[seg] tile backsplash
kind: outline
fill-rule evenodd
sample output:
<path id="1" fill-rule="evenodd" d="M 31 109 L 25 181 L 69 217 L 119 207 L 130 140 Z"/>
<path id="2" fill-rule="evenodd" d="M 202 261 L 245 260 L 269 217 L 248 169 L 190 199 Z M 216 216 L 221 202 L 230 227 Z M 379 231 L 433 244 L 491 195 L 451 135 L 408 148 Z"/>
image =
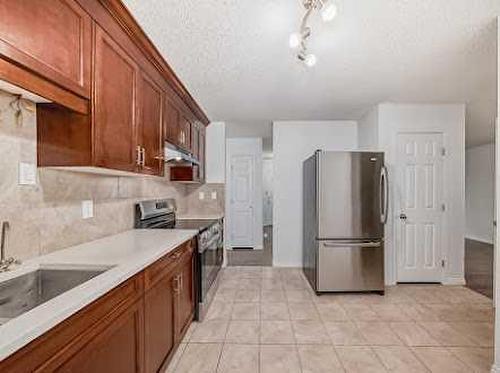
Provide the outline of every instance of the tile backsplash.
<path id="1" fill-rule="evenodd" d="M 150 198 L 176 198 L 180 212 L 188 212 L 189 189 L 186 185 L 171 183 L 165 178 L 151 177 L 124 177 L 96 175 L 42 168 L 37 170 L 37 185 L 19 185 L 18 171 L 20 161 L 36 165 L 36 114 L 35 105 L 29 101 L 21 100 L 5 92 L 0 91 L 0 221 L 8 220 L 10 224 L 10 233 L 8 237 L 7 255 L 22 259 L 29 258 L 81 243 L 117 233 L 133 228 L 134 222 L 134 204 L 139 200 Z M 94 218 L 82 219 L 81 204 L 83 200 L 94 200 Z M 193 209 L 199 207 L 194 203 L 189 203 Z"/>

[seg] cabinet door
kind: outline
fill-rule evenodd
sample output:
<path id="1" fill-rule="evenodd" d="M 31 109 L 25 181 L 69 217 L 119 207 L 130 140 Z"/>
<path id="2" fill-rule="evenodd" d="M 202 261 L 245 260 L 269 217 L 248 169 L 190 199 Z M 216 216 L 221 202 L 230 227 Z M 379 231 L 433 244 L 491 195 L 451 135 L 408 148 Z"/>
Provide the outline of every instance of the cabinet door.
<path id="1" fill-rule="evenodd" d="M 206 170 L 205 165 L 206 160 L 205 160 L 206 138 L 206 129 L 204 125 L 200 125 L 199 134 L 199 159 L 198 157 L 200 164 L 199 168 L 200 176 L 200 182 L 204 183 L 205 179 L 205 174 Z"/>
<path id="2" fill-rule="evenodd" d="M 136 98 L 138 69 L 136 65 L 120 46 L 100 28 L 96 26 L 95 55 L 95 86 L 94 109 L 94 142 L 95 146 L 94 157 L 96 166 L 127 171 L 135 171 L 137 167 L 136 128 Z"/>
<path id="3" fill-rule="evenodd" d="M 74 0 L 46 0 L 42 1 L 22 0 L 0 0 L 0 54 L 22 66 L 80 95 L 88 98 L 90 94 L 91 48 L 91 18 Z"/>
<path id="4" fill-rule="evenodd" d="M 75 354 L 58 367 L 57 371 L 79 373 L 97 372 L 118 373 L 135 373 L 144 371 L 143 357 L 144 353 L 143 332 L 144 314 L 142 301 L 138 301 L 118 316 L 109 320 L 105 319 L 98 324 L 95 328 L 102 328 L 99 333 Z"/>
<path id="5" fill-rule="evenodd" d="M 199 126 L 197 122 L 194 122 L 191 126 L 191 151 L 193 155 L 193 157 L 199 160 Z"/>
<path id="6" fill-rule="evenodd" d="M 167 357 L 174 347 L 174 300 L 173 277 L 170 275 L 166 275 L 159 281 L 146 293 L 145 300 L 145 348 L 146 354 L 145 359 L 146 373 L 152 373 L 158 371 Z"/>
<path id="7" fill-rule="evenodd" d="M 140 89 L 140 93 L 138 96 L 140 119 L 138 125 L 138 144 L 143 148 L 143 163 L 140 169 L 141 173 L 145 173 L 155 175 L 161 175 L 163 168 L 163 162 L 161 157 L 163 156 L 162 131 L 162 91 L 147 75 L 142 74 Z"/>
<path id="8" fill-rule="evenodd" d="M 179 128 L 179 124 L 180 116 L 179 111 L 171 101 L 167 99 L 165 102 L 164 130 L 166 140 L 170 143 L 174 145 L 180 146 Z"/>
<path id="9" fill-rule="evenodd" d="M 176 309 L 176 339 L 179 340 L 188 328 L 194 313 L 195 298 L 194 289 L 194 259 L 192 245 L 189 248 L 189 253 L 186 260 L 183 261 L 178 273 L 178 282 L 179 284 L 178 301 Z"/>
<path id="10" fill-rule="evenodd" d="M 188 118 L 184 114 L 180 114 L 179 129 L 180 145 L 184 150 L 189 151 L 191 150 L 191 123 Z"/>

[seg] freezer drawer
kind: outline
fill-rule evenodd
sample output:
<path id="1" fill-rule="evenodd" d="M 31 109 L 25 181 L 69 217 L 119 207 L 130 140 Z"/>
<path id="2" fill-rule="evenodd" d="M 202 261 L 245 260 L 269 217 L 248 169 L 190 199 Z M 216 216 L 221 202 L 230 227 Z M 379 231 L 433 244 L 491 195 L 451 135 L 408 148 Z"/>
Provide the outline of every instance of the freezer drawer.
<path id="1" fill-rule="evenodd" d="M 356 242 L 348 241 L 320 241 L 319 244 L 317 260 L 317 292 L 381 291 L 384 291 L 384 249 L 382 241 L 375 242 L 371 241 Z"/>

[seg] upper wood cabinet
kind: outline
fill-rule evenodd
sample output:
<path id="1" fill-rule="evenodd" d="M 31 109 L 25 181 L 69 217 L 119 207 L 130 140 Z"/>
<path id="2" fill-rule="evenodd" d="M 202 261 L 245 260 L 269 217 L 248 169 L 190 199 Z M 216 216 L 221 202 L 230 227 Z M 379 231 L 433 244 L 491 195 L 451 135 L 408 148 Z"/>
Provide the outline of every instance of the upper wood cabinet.
<path id="1" fill-rule="evenodd" d="M 180 115 L 179 111 L 175 105 L 170 99 L 165 99 L 165 105 L 164 128 L 165 138 L 168 142 L 175 145 L 179 145 L 180 141 L 179 134 L 179 121 Z"/>
<path id="2" fill-rule="evenodd" d="M 138 98 L 139 108 L 138 139 L 137 141 L 141 154 L 141 172 L 153 175 L 158 175 L 162 174 L 163 166 L 163 136 L 162 129 L 163 95 L 160 87 L 144 73 L 141 75 L 141 81 Z"/>
<path id="3" fill-rule="evenodd" d="M 140 155 L 136 143 L 137 117 L 137 101 L 138 67 L 122 48 L 100 27 L 96 27 L 94 68 L 95 72 L 94 121 L 95 162 L 96 166 L 127 171 L 136 171 L 139 164 Z"/>
<path id="4" fill-rule="evenodd" d="M 28 69 L 58 85 L 86 98 L 90 98 L 91 76 L 91 17 L 73 0 L 46 0 L 42 1 L 22 0 L 0 0 L 0 55 Z M 9 75 L 1 77 L 16 84 L 21 76 Z M 35 92 L 40 94 L 44 92 Z"/>

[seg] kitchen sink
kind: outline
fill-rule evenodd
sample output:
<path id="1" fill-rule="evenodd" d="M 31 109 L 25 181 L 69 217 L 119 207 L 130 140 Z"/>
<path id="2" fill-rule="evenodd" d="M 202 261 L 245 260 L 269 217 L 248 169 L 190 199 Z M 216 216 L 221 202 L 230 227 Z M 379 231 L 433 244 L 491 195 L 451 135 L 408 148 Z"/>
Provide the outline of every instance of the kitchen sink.
<path id="1" fill-rule="evenodd" d="M 97 268 L 63 268 L 65 269 L 42 268 L 5 281 L 0 283 L 0 325 L 38 306 L 63 293 L 107 271 L 110 267 L 105 268 L 101 267 Z"/>

